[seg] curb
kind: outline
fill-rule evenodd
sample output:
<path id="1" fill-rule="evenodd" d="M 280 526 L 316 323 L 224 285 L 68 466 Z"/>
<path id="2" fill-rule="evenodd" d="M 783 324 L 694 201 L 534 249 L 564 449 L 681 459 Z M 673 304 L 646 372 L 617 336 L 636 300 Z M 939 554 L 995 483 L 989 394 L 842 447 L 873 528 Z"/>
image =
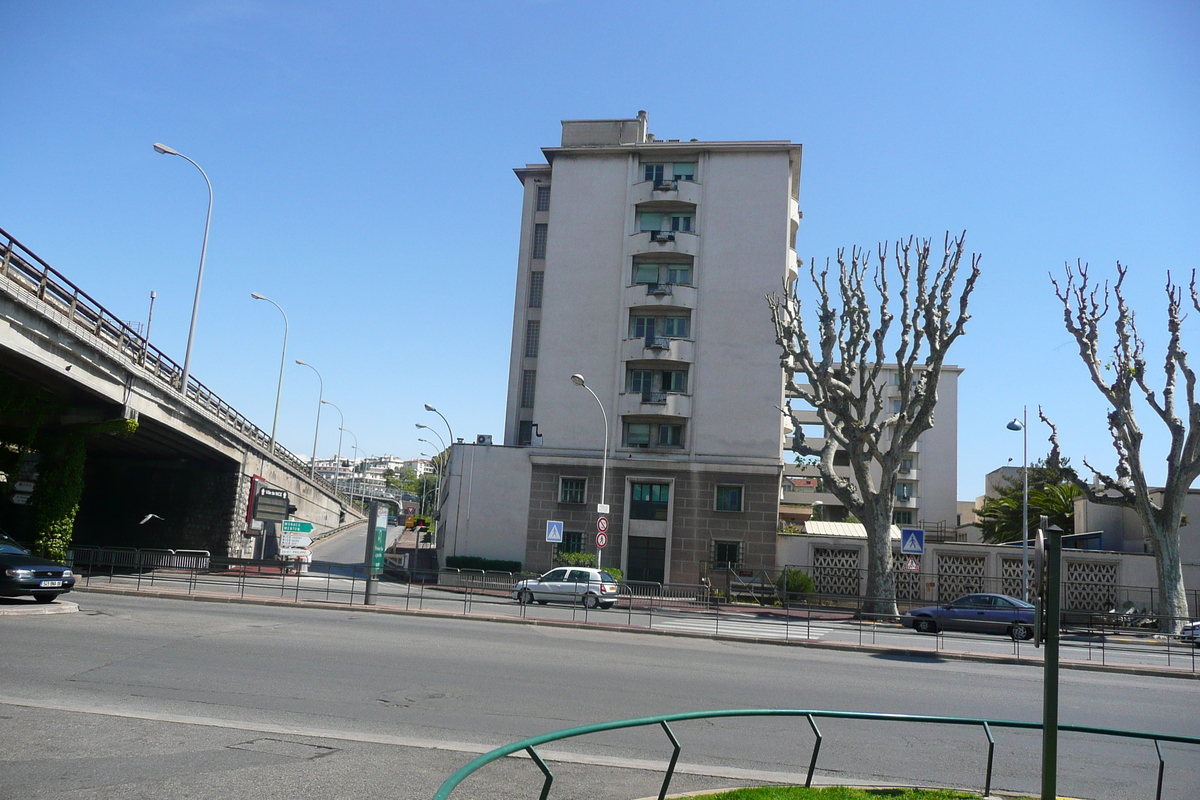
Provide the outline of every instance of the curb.
<path id="1" fill-rule="evenodd" d="M 0 604 L 0 616 L 35 616 L 51 614 L 61 614 L 78 612 L 80 610 L 78 604 L 70 601 L 56 601 L 52 603 L 46 603 Z"/>
<path id="2" fill-rule="evenodd" d="M 610 630 L 625 633 L 791 647 L 799 647 L 939 661 L 956 661 L 1027 666 L 1039 666 L 1042 661 L 1006 656 L 909 649 L 864 644 L 860 645 L 804 639 L 785 641 L 680 631 L 665 631 L 612 623 L 590 623 L 536 619 L 480 614 L 465 614 L 428 610 L 416 610 L 385 606 L 349 605 L 277 598 L 229 596 L 194 592 L 189 594 L 164 590 L 141 590 L 120 588 L 76 586 L 75 591 L 128 596 L 143 596 L 190 601 L 301 608 L 321 610 L 477 621 L 584 630 Z M 1060 661 L 1060 668 L 1131 675 L 1200 680 L 1200 672 L 1185 672 L 1155 667 L 1124 665 L 1106 665 L 1084 662 Z"/>

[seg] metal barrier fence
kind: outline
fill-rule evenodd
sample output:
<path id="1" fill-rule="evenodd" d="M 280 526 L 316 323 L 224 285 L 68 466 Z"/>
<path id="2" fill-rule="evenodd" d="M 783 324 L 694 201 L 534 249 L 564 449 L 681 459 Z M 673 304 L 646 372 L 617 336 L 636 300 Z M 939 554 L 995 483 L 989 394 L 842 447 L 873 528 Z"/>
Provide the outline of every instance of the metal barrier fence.
<path id="1" fill-rule="evenodd" d="M 986 768 L 984 773 L 983 796 L 991 796 L 995 744 L 992 728 L 1042 730 L 1042 723 L 1034 722 L 973 718 L 817 710 L 781 709 L 732 709 L 671 714 L 581 726 L 532 737 L 497 748 L 476 758 L 451 775 L 439 788 L 432 800 L 445 800 L 464 779 L 485 765 L 524 750 L 545 776 L 539 800 L 547 800 L 555 776 L 534 748 L 543 744 L 605 731 L 660 725 L 674 748 L 658 796 L 662 800 L 666 797 L 682 748 L 669 723 L 691 720 L 737 717 L 804 717 L 812 729 L 815 740 L 808 766 L 805 786 L 811 786 L 823 738 L 816 722 L 816 718 L 901 722 L 976 727 L 981 729 L 988 742 Z M 1058 731 L 1129 739 L 1153 741 L 1159 760 L 1155 800 L 1161 800 L 1165 762 L 1160 743 L 1169 742 L 1200 747 L 1200 738 L 1073 725 L 1059 724 Z"/>
<path id="2" fill-rule="evenodd" d="M 812 579 L 817 594 L 824 597 L 839 598 L 848 602 L 865 594 L 867 572 L 866 568 L 801 565 L 787 565 L 774 569 L 739 570 L 735 568 L 723 568 L 703 561 L 701 571 L 714 591 L 722 597 L 770 605 L 783 597 L 782 581 L 784 574 L 802 572 Z M 893 573 L 896 579 L 897 601 L 901 609 L 946 602 L 966 594 L 986 592 L 1020 596 L 1020 576 L 969 576 L 906 572 L 897 565 Z M 1143 615 L 1152 615 L 1162 594 L 1159 588 L 1067 580 L 1061 583 L 1064 611 L 1084 615 L 1132 609 Z M 1185 598 L 1192 618 L 1200 617 L 1200 588 L 1185 591 Z"/>
<path id="3" fill-rule="evenodd" d="M 816 641 L 836 628 L 839 642 L 861 645 L 895 644 L 895 634 L 907 635 L 902 647 L 938 653 L 977 649 L 979 639 L 967 633 L 941 629 L 924 635 L 895 628 L 895 616 L 874 614 L 865 609 L 871 599 L 808 595 L 801 599 L 785 596 L 780 605 L 767 608 L 722 602 L 703 585 L 665 585 L 641 582 L 622 583 L 610 610 L 588 608 L 582 591 L 542 612 L 538 605 L 518 604 L 512 595 L 517 581 L 527 576 L 468 570 L 386 570 L 374 593 L 375 605 L 403 609 L 451 611 L 465 615 L 492 607 L 492 613 L 529 619 L 562 619 L 564 606 L 570 609 L 570 621 L 672 630 L 731 639 L 794 642 Z M 365 604 L 368 574 L 363 565 L 211 557 L 205 551 L 171 551 L 75 547 L 67 555 L 82 587 L 104 582 L 141 589 L 147 586 L 238 597 L 252 596 L 353 606 Z M 1157 664 L 1194 673 L 1200 672 L 1200 647 L 1161 634 L 1118 615 L 1100 614 L 1084 618 L 1067 616 L 1062 641 L 1074 660 L 1101 664 Z M 1020 661 L 1036 657 L 1035 643 L 1017 638 L 1007 642 L 1011 656 Z M 1009 633 L 1004 622 L 993 633 Z"/>
<path id="4" fill-rule="evenodd" d="M 92 342 L 140 370 L 139 374 L 176 391 L 180 391 L 181 367 L 127 324 L 4 230 L 0 228 L 0 278 L 0 288 L 5 289 L 15 298 L 40 301 L 34 308 L 45 315 L 46 310 L 54 312 L 68 328 L 88 335 Z M 196 409 L 265 451 L 270 452 L 271 437 L 190 374 L 184 395 Z M 302 475 L 310 475 L 310 464 L 275 442 L 275 456 Z M 332 482 L 315 475 L 307 479 L 329 491 L 339 491 Z"/>

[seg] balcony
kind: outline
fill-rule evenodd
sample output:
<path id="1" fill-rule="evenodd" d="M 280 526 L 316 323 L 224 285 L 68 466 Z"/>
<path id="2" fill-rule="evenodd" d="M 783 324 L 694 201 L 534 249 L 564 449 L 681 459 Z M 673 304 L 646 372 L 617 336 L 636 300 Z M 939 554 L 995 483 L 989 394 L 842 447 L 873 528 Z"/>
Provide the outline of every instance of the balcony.
<path id="1" fill-rule="evenodd" d="M 694 286 L 681 284 L 636 284 L 625 287 L 623 301 L 626 308 L 668 308 L 672 307 L 694 309 L 696 305 L 697 291 Z"/>
<path id="2" fill-rule="evenodd" d="M 652 346 L 648 346 L 645 338 L 635 338 L 627 339 L 622 342 L 620 355 L 622 362 L 639 361 L 663 361 L 681 363 L 695 363 L 695 342 L 688 339 L 657 337 L 658 341 Z"/>
<path id="3" fill-rule="evenodd" d="M 624 416 L 689 418 L 692 414 L 692 399 L 690 395 L 673 393 L 652 392 L 644 393 L 633 393 L 625 392 L 618 397 L 618 414 Z"/>
<path id="4" fill-rule="evenodd" d="M 699 243 L 697 233 L 680 231 L 641 231 L 633 234 L 633 254 L 651 254 L 674 253 L 689 255 L 697 255 Z"/>
<path id="5" fill-rule="evenodd" d="M 633 185 L 631 192 L 631 200 L 636 205 L 644 203 L 666 201 L 674 201 L 696 205 L 701 202 L 703 193 L 701 184 L 693 181 L 685 181 L 669 179 L 661 181 L 642 181 Z"/>

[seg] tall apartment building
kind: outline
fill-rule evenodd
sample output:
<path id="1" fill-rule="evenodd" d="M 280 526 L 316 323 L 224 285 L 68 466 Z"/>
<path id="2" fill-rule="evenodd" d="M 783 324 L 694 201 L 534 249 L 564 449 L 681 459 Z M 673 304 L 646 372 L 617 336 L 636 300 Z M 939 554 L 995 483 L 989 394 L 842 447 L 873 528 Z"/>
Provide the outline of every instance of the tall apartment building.
<path id="1" fill-rule="evenodd" d="M 714 565 L 755 568 L 775 565 L 778 501 L 783 463 L 783 376 L 765 294 L 781 290 L 783 278 L 795 275 L 801 147 L 788 141 L 707 142 L 657 139 L 648 132 L 645 111 L 635 119 L 563 121 L 561 146 L 544 148 L 546 162 L 514 170 L 524 189 L 504 449 L 457 444 L 450 490 L 460 497 L 450 534 L 454 551 L 500 553 L 499 540 L 509 535 L 461 508 L 473 480 L 476 507 L 485 502 L 478 469 L 501 472 L 510 518 L 524 510 L 524 562 L 527 570 L 548 567 L 556 550 L 594 550 L 598 502 L 609 504 L 609 543 L 602 563 L 622 567 L 627 579 L 695 583 Z M 607 494 L 601 499 L 605 425 L 595 399 L 570 378 L 581 373 L 608 415 Z M 546 521 L 564 522 L 563 543 L 546 542 Z M 515 449 L 521 456 L 495 454 L 477 465 L 475 451 Z M 528 503 L 519 477 L 528 469 Z M 477 531 L 470 545 L 461 526 Z"/>

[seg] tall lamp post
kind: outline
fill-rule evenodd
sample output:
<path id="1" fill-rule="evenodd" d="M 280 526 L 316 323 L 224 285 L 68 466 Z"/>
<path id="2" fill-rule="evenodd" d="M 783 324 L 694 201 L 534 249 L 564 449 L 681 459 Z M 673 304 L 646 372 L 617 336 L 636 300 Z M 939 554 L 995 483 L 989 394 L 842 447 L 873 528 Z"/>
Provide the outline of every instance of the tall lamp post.
<path id="1" fill-rule="evenodd" d="M 203 169 L 192 159 L 161 143 L 155 143 L 152 149 L 161 154 L 172 155 L 180 157 L 189 162 L 199 170 L 205 181 L 208 188 L 209 199 L 197 281 L 180 385 L 180 389 L 186 397 L 192 350 L 197 319 L 211 217 L 213 195 L 211 183 Z"/>
<path id="2" fill-rule="evenodd" d="M 570 379 L 575 385 L 585 388 L 595 399 L 602 412 L 604 423 L 604 448 L 602 458 L 602 479 L 599 504 L 596 509 L 600 513 L 605 513 L 609 510 L 606 501 L 606 485 L 607 457 L 609 437 L 609 428 L 606 411 L 598 396 L 587 384 L 583 375 L 578 373 L 572 375 Z M 601 551 L 598 547 L 597 558 L 597 566 L 601 563 Z"/>
<path id="3" fill-rule="evenodd" d="M 344 424 L 344 416 L 340 408 L 336 405 L 330 402 L 322 399 L 319 403 L 330 405 L 338 411 L 339 415 L 339 432 L 338 447 L 335 465 L 335 484 L 340 487 L 341 468 L 340 461 L 342 442 L 342 427 Z"/>
<path id="4" fill-rule="evenodd" d="M 324 404 L 323 397 L 323 378 L 317 369 L 310 364 L 301 360 L 296 360 L 296 364 L 308 367 L 314 371 L 318 378 L 319 382 L 319 400 L 317 408 L 316 421 L 313 446 L 311 459 L 310 476 L 315 478 L 315 464 L 318 442 L 321 409 L 321 405 Z"/>
<path id="5" fill-rule="evenodd" d="M 444 475 L 445 483 L 447 490 L 452 476 L 453 465 L 452 450 L 455 439 L 450 424 L 444 415 L 428 403 L 424 404 L 425 410 L 437 414 L 447 426 L 450 445 L 448 449 L 447 463 Z M 461 477 L 462 471 L 460 466 L 460 483 L 456 498 L 456 510 L 454 532 L 454 541 L 452 554 L 457 556 L 457 534 L 461 505 Z"/>
<path id="6" fill-rule="evenodd" d="M 251 292 L 251 298 L 258 300 L 263 300 L 273 305 L 280 311 L 285 323 L 285 330 L 281 358 L 274 413 L 270 439 L 270 450 L 274 455 L 279 410 L 286 355 L 289 327 L 287 315 L 280 305 L 274 301 L 256 292 Z"/>
<path id="7" fill-rule="evenodd" d="M 357 446 L 357 439 L 354 433 L 348 429 L 346 429 L 343 427 L 339 427 L 339 431 L 343 431 L 350 434 L 354 440 L 354 445 L 352 445 L 357 458 L 358 447 Z M 353 491 L 351 491 L 351 497 L 353 497 Z M 339 462 L 339 472 L 340 470 L 340 460 Z"/>
<path id="8" fill-rule="evenodd" d="M 1028 555 L 1028 500 L 1029 496 L 1028 481 L 1027 426 L 1027 406 L 1023 406 L 1023 414 L 1021 420 L 1014 419 L 1006 426 L 1008 430 L 1023 432 L 1023 460 L 1022 471 L 1023 475 L 1022 532 L 1022 599 L 1029 602 L 1028 579 L 1029 564 Z"/>

